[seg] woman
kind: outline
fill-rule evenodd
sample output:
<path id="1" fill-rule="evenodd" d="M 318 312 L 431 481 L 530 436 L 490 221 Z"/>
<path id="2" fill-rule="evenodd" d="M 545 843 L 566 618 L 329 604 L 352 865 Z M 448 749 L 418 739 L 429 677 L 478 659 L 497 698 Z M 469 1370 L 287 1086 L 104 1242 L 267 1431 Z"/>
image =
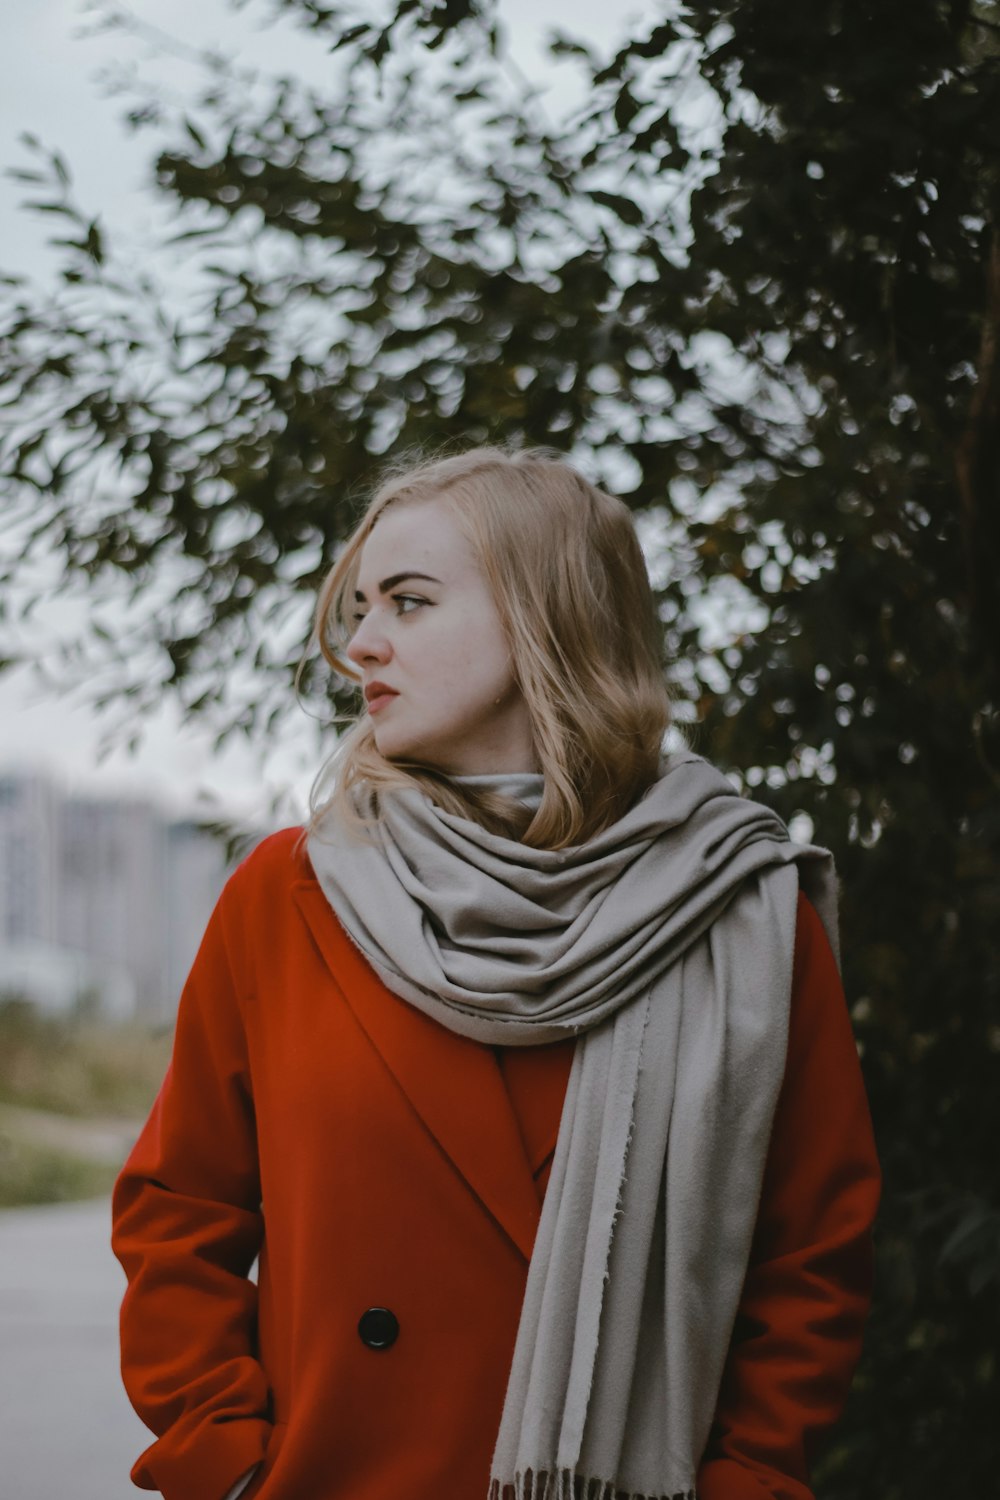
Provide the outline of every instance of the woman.
<path id="1" fill-rule="evenodd" d="M 155 1106 L 115 1188 L 113 1244 L 130 1281 L 122 1306 L 123 1375 L 134 1406 L 158 1437 L 133 1468 L 134 1483 L 175 1500 L 550 1500 L 561 1497 L 807 1500 L 811 1458 L 845 1402 L 869 1303 L 880 1168 L 839 973 L 835 871 L 828 850 L 791 843 L 783 823 L 690 750 L 662 752 L 671 714 L 654 603 L 629 512 L 552 454 L 484 448 L 400 471 L 381 485 L 320 592 L 315 627 L 327 660 L 363 686 L 367 706 L 315 788 L 309 827 L 266 838 L 227 882 L 180 1000 L 173 1059 Z"/>

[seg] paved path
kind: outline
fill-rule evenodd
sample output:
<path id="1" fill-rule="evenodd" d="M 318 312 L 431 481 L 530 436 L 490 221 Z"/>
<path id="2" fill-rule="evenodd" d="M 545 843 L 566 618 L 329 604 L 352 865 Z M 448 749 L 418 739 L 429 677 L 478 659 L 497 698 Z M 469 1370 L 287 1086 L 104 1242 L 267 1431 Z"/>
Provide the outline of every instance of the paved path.
<path id="1" fill-rule="evenodd" d="M 130 1465 L 153 1438 L 132 1410 L 119 1380 L 117 1310 L 126 1279 L 109 1248 L 110 1203 L 105 1200 L 0 1212 L 0 1492 L 5 1500 L 138 1500 L 143 1493 L 128 1480 Z"/>

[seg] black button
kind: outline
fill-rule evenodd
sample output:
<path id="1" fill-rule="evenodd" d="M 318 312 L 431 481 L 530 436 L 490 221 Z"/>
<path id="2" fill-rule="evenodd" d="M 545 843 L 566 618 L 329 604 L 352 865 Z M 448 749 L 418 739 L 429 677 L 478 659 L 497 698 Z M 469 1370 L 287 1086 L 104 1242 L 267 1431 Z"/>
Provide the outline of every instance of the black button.
<path id="1" fill-rule="evenodd" d="M 358 1324 L 358 1332 L 364 1344 L 373 1349 L 387 1349 L 395 1342 L 399 1332 L 398 1320 L 392 1311 L 383 1307 L 371 1307 L 363 1314 Z"/>

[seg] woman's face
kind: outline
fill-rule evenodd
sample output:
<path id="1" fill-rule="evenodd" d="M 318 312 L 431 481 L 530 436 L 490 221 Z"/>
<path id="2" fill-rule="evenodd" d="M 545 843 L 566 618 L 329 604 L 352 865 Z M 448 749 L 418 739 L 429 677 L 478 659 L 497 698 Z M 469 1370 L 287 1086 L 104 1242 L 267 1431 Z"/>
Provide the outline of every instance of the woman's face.
<path id="1" fill-rule="evenodd" d="M 345 653 L 361 672 L 377 748 L 387 759 L 404 758 L 419 761 L 453 775 L 539 770 L 533 750 L 527 706 L 514 679 L 507 643 L 489 587 L 454 513 L 445 501 L 420 501 L 391 506 L 378 520 L 362 547 L 357 583 L 355 629 Z M 382 683 L 395 695 L 380 698 L 369 690 L 371 684 Z"/>

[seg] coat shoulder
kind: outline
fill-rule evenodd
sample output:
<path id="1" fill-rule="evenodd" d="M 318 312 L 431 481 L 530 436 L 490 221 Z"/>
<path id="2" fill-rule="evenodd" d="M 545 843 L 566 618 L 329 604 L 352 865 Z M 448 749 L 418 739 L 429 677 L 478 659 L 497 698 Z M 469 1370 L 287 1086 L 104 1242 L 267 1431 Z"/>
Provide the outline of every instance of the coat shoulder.
<path id="1" fill-rule="evenodd" d="M 230 876 L 226 886 L 232 894 L 244 897 L 260 891 L 275 893 L 277 888 L 286 888 L 297 881 L 315 879 L 314 873 L 306 850 L 306 829 L 301 826 L 289 826 L 265 836 L 244 858 Z"/>
<path id="2" fill-rule="evenodd" d="M 836 975 L 837 970 L 836 961 L 820 915 L 810 898 L 800 889 L 798 895 L 795 938 L 794 967 L 794 984 L 802 981 L 808 973 L 821 973 L 829 981 L 831 968 Z"/>

